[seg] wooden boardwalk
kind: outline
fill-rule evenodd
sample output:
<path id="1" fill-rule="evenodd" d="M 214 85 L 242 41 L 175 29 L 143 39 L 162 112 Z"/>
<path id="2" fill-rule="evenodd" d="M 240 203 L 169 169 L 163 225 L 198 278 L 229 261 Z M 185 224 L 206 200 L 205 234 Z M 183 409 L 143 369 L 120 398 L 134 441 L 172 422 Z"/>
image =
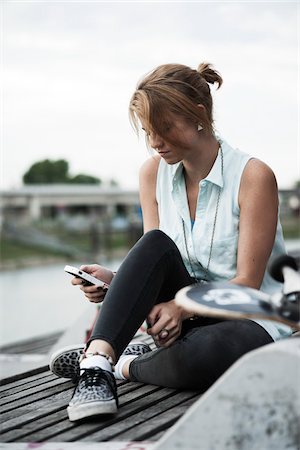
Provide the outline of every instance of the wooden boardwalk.
<path id="1" fill-rule="evenodd" d="M 158 440 L 169 427 L 173 425 L 194 402 L 199 397 L 199 393 L 194 391 L 183 391 L 138 383 L 123 381 L 118 381 L 118 391 L 120 406 L 118 413 L 114 416 L 107 416 L 79 423 L 72 423 L 68 420 L 66 409 L 74 388 L 73 382 L 58 378 L 50 372 L 48 367 L 44 366 L 21 376 L 11 377 L 2 381 L 0 386 L 1 398 L 0 410 L 1 416 L 1 443 L 74 442 L 130 442 L 135 441 L 152 442 Z M 149 343 L 153 341 L 147 335 L 142 339 Z"/>
<path id="2" fill-rule="evenodd" d="M 94 309 L 92 309 L 58 340 L 59 334 L 42 339 L 29 341 L 20 346 L 7 346 L 0 349 L 1 356 L 11 358 L 27 355 L 42 357 L 41 362 L 37 359 L 33 369 L 4 378 L 0 383 L 0 449 L 21 450 L 39 448 L 50 450 L 80 449 L 89 450 L 154 450 L 155 444 L 164 434 L 188 409 L 201 395 L 196 391 L 184 391 L 125 381 L 117 381 L 120 406 L 117 415 L 99 417 L 85 422 L 73 423 L 68 420 L 66 408 L 73 392 L 74 386 L 70 381 L 58 378 L 51 373 L 47 364 L 49 359 L 47 354 L 55 345 L 59 347 L 76 342 L 83 342 L 83 332 L 85 328 L 82 324 L 91 323 L 91 319 L 94 315 Z M 145 334 L 138 337 L 154 347 L 153 340 Z M 299 264 L 299 251 L 295 255 Z M 181 450 L 189 450 L 188 445 L 183 448 Z"/>

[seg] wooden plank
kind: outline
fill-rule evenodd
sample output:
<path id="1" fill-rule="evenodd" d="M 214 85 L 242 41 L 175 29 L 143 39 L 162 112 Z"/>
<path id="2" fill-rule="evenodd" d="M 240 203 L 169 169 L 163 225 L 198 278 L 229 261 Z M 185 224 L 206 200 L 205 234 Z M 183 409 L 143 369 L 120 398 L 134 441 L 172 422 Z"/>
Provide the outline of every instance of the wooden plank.
<path id="1" fill-rule="evenodd" d="M 56 377 L 49 371 L 44 371 L 39 374 L 33 375 L 27 378 L 22 378 L 16 381 L 13 381 L 4 385 L 0 386 L 0 390 L 1 396 L 4 395 L 12 389 L 22 389 L 23 385 L 25 388 L 27 384 L 34 383 L 38 383 L 43 381 L 43 379 L 46 379 L 50 377 Z"/>
<path id="2" fill-rule="evenodd" d="M 15 386 L 13 385 L 8 389 L 7 389 L 2 392 L 1 391 L 1 396 L 4 400 L 4 398 L 8 398 L 13 395 L 24 392 L 29 389 L 36 388 L 37 388 L 51 382 L 55 381 L 57 378 L 56 376 L 52 374 L 48 374 L 48 376 L 44 376 L 39 378 L 40 379 L 34 379 L 30 382 Z M 65 379 L 64 382 L 66 381 Z"/>
<path id="3" fill-rule="evenodd" d="M 28 422 L 45 416 L 45 411 L 47 411 L 50 417 L 52 411 L 56 411 L 59 409 L 65 409 L 70 399 L 75 386 L 70 382 L 65 382 L 67 389 L 61 390 L 50 398 L 42 398 L 34 403 L 19 404 L 17 408 L 13 408 L 1 414 L 2 428 L 3 431 L 10 429 L 14 426 L 18 426 L 19 427 Z M 131 392 L 139 388 L 141 384 L 135 382 L 131 388 L 126 381 L 121 381 L 119 384 L 119 392 L 122 394 L 126 394 L 127 392 Z M 48 395 L 45 392 L 45 397 Z"/>
<path id="4" fill-rule="evenodd" d="M 8 414 L 11 410 L 15 414 L 19 415 L 19 410 L 33 409 L 37 406 L 37 402 L 39 401 L 46 404 L 52 401 L 52 398 L 56 398 L 60 393 L 65 392 L 73 388 L 73 384 L 70 382 L 62 383 L 32 395 L 15 401 L 9 405 L 5 405 L 0 408 L 1 420 L 3 415 Z"/>
<path id="5" fill-rule="evenodd" d="M 48 362 L 47 364 L 43 364 L 38 367 L 31 368 L 28 370 L 23 371 L 20 373 L 15 374 L 7 377 L 3 377 L 0 381 L 0 386 L 3 386 L 18 380 L 22 380 L 32 376 L 46 371 L 50 369 L 49 368 Z"/>
<path id="6" fill-rule="evenodd" d="M 0 399 L 0 412 L 4 411 L 11 407 L 16 408 L 15 403 L 20 404 L 24 398 L 25 401 L 33 402 L 37 398 L 38 394 L 47 392 L 49 388 L 53 388 L 60 385 L 65 384 L 65 380 L 61 378 L 56 378 L 46 382 L 42 384 L 37 385 L 13 394 Z M 6 406 L 6 408 L 2 407 Z"/>
<path id="7" fill-rule="evenodd" d="M 75 441 L 84 436 L 89 435 L 92 431 L 96 431 L 100 428 L 104 428 L 108 425 L 119 421 L 126 417 L 131 415 L 138 410 L 142 410 L 145 406 L 154 401 L 157 403 L 160 399 L 170 395 L 171 389 L 161 389 L 156 386 L 145 385 L 135 392 L 134 401 L 132 394 L 128 393 L 119 397 L 120 403 L 120 409 L 117 415 L 113 416 L 105 416 L 92 419 L 87 422 L 79 423 L 73 423 L 68 420 L 65 412 L 65 420 L 63 420 L 57 424 L 45 427 L 39 431 L 34 431 L 31 433 L 26 435 L 26 440 L 37 442 L 43 441 L 52 442 L 62 442 Z M 15 439 L 17 442 L 25 440 L 24 439 Z"/>
<path id="8" fill-rule="evenodd" d="M 186 394 L 185 399 L 181 396 L 172 397 L 168 402 L 164 402 L 162 406 L 164 410 L 159 410 L 158 408 L 152 407 L 144 411 L 138 415 L 139 422 L 132 426 L 130 421 L 128 424 L 127 430 L 109 439 L 111 441 L 120 440 L 124 441 L 129 440 L 140 441 L 147 440 L 158 433 L 165 431 L 173 425 L 199 397 L 199 395 L 191 394 L 190 395 Z"/>
<path id="9" fill-rule="evenodd" d="M 101 441 L 111 439 L 115 441 L 125 439 L 129 436 L 136 436 L 140 439 L 146 432 L 149 439 L 154 440 L 153 436 L 158 436 L 181 416 L 188 406 L 195 398 L 196 392 L 178 391 L 172 389 L 124 381 L 117 381 L 120 406 L 119 412 L 114 416 L 99 417 L 85 422 L 73 423 L 68 420 L 66 409 L 74 388 L 73 383 L 56 377 L 50 372 L 48 366 L 42 371 L 24 374 L 26 378 L 12 377 L 4 381 L 1 387 L 2 394 L 1 415 L 1 442 L 50 442 Z M 138 337 L 138 340 L 148 343 L 153 348 L 155 346 L 151 337 L 144 333 Z"/>
<path id="10" fill-rule="evenodd" d="M 157 401 L 147 402 L 147 407 L 141 410 L 136 410 L 129 416 L 109 426 L 107 426 L 102 430 L 92 434 L 91 433 L 79 441 L 100 441 L 123 440 L 140 440 L 141 428 L 145 429 L 149 420 L 159 416 L 159 419 L 155 422 L 155 426 L 161 425 L 165 428 L 169 427 L 164 422 L 170 423 L 170 418 L 173 420 L 172 425 L 174 422 L 174 418 L 171 411 L 176 407 L 185 401 L 196 397 L 194 392 L 187 391 L 180 393 L 173 391 L 173 395 L 166 396 L 161 402 L 160 392 L 157 397 Z M 185 412 L 186 408 L 184 408 L 175 415 L 176 420 Z M 148 434 L 151 427 L 147 427 Z M 154 432 L 156 432 L 156 430 L 153 426 Z M 165 416 L 161 415 L 165 412 Z"/>
<path id="11" fill-rule="evenodd" d="M 63 396 L 51 401 L 49 405 L 42 404 L 33 410 L 28 410 L 19 417 L 6 418 L 3 422 L 2 431 L 2 436 L 6 441 L 12 439 L 20 438 L 25 436 L 33 431 L 41 430 L 48 427 L 55 426 L 57 422 L 65 420 L 67 425 L 73 426 L 67 417 L 66 407 L 71 397 L 71 392 L 67 392 L 67 394 Z M 157 389 L 157 387 L 140 385 L 140 383 L 134 383 L 134 386 L 127 386 L 132 383 L 126 383 L 126 384 L 122 383 L 119 389 L 119 394 L 123 398 L 125 403 L 140 389 L 139 395 L 143 395 L 150 390 Z M 13 428 L 18 426 L 18 431 Z M 19 414 L 20 409 L 16 410 Z"/>

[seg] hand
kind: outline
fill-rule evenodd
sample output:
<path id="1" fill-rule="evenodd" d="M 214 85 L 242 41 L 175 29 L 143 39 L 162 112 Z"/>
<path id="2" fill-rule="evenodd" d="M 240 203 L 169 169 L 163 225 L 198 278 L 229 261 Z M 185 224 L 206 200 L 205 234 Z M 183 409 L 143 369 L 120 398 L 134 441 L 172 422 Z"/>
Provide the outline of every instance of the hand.
<path id="1" fill-rule="evenodd" d="M 83 286 L 84 281 L 78 277 L 74 277 L 71 282 L 74 285 L 79 285 L 81 290 L 84 292 L 86 298 L 91 302 L 97 303 L 101 303 L 104 299 L 106 292 L 106 290 L 101 287 L 93 286 Z M 96 264 L 90 265 L 81 265 L 80 269 L 97 278 L 100 279 L 109 285 L 112 280 L 114 275 L 112 271 L 101 266 Z"/>
<path id="2" fill-rule="evenodd" d="M 151 326 L 151 328 L 148 328 L 147 333 L 151 335 L 156 343 L 160 347 L 169 347 L 177 338 L 181 332 L 183 317 L 184 313 L 182 308 L 176 304 L 174 300 L 167 302 L 158 304 L 153 307 L 147 319 Z M 168 332 L 167 334 L 166 329 Z"/>

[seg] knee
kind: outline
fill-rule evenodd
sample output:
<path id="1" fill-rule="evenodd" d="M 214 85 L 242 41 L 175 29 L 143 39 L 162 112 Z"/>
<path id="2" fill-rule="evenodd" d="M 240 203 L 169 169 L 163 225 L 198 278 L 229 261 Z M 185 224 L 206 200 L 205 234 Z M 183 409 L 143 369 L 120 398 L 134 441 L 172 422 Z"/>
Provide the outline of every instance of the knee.
<path id="1" fill-rule="evenodd" d="M 150 245 L 153 245 L 162 246 L 163 248 L 170 247 L 172 248 L 176 246 L 173 240 L 166 234 L 162 231 L 158 229 L 147 231 L 141 239 L 144 243 L 146 243 Z"/>

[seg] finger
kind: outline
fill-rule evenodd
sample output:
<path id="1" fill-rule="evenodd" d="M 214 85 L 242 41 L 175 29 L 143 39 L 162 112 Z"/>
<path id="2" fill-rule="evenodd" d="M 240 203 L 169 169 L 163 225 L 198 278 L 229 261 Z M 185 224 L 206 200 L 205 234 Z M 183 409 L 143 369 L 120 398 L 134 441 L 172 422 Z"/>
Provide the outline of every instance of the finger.
<path id="1" fill-rule="evenodd" d="M 97 303 L 101 303 L 104 299 L 105 296 L 97 295 L 99 296 L 93 295 L 86 295 L 85 297 L 91 302 Z"/>
<path id="2" fill-rule="evenodd" d="M 151 311 L 147 317 L 148 322 L 149 322 L 151 328 L 157 321 L 158 319 L 158 311 L 156 307 L 154 307 Z"/>
<path id="3" fill-rule="evenodd" d="M 72 277 L 71 283 L 74 285 L 80 285 L 82 284 L 82 280 L 80 278 L 76 277 L 74 277 L 73 279 Z"/>
<path id="4" fill-rule="evenodd" d="M 97 298 L 93 299 L 89 299 L 88 298 L 89 302 L 97 304 L 99 303 L 103 303 L 101 302 L 104 301 L 98 298 L 96 299 Z"/>
<path id="5" fill-rule="evenodd" d="M 102 293 L 103 289 L 101 287 L 93 286 L 85 286 L 83 283 L 80 288 L 84 293 L 98 293 L 96 294 Z"/>
<path id="6" fill-rule="evenodd" d="M 177 327 L 176 329 L 169 333 L 168 337 L 164 339 L 158 339 L 159 346 L 162 347 L 168 347 L 177 339 L 180 334 L 180 331 Z"/>
<path id="7" fill-rule="evenodd" d="M 165 329 L 164 329 L 159 333 L 158 337 L 161 341 L 162 340 L 166 339 L 169 335 L 169 331 Z"/>
<path id="8" fill-rule="evenodd" d="M 93 270 L 93 265 L 81 265 L 80 267 L 80 271 L 81 270 L 87 273 L 91 273 Z"/>
<path id="9" fill-rule="evenodd" d="M 103 292 L 95 292 L 91 293 L 85 293 L 85 296 L 90 299 L 99 298 L 100 298 L 104 299 L 105 295 L 105 293 Z"/>
<path id="10" fill-rule="evenodd" d="M 149 329 L 151 335 L 159 335 L 159 334 L 164 328 L 168 330 L 169 330 L 168 325 L 170 321 L 168 318 L 166 321 L 166 318 L 162 317 Z"/>
<path id="11" fill-rule="evenodd" d="M 159 341 L 159 347 L 166 348 L 170 347 L 176 340 L 178 337 L 177 333 L 176 335 L 171 338 L 165 342 L 163 342 Z"/>

